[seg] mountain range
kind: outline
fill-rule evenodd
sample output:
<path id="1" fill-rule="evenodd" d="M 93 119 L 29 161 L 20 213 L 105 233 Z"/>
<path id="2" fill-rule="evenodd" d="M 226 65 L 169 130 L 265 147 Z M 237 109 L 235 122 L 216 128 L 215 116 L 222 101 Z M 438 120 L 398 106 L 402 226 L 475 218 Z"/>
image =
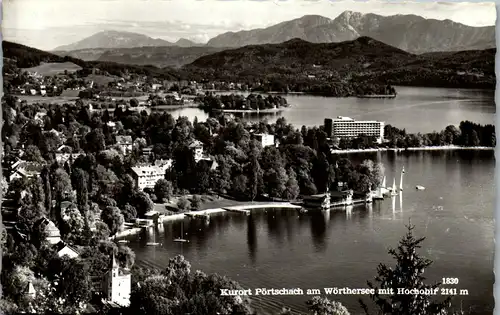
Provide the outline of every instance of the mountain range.
<path id="1" fill-rule="evenodd" d="M 4 74 L 13 74 L 19 72 L 15 69 L 35 67 L 43 63 L 56 63 L 71 62 L 83 68 L 82 74 L 92 74 L 92 69 L 97 68 L 111 76 L 123 76 L 123 73 L 134 73 L 162 79 L 180 79 L 200 81 L 207 80 L 219 80 L 233 82 L 266 82 L 274 86 L 272 90 L 283 90 L 287 86 L 296 91 L 327 93 L 331 96 L 352 95 L 354 86 L 360 87 L 375 84 L 382 84 L 460 88 L 477 88 L 494 89 L 496 83 L 495 70 L 495 59 L 496 49 L 472 50 L 453 52 L 437 52 L 421 54 L 413 54 L 371 38 L 362 36 L 354 40 L 337 43 L 311 43 L 298 38 L 279 44 L 250 45 L 232 49 L 226 49 L 203 56 L 175 70 L 169 67 L 159 68 L 148 65 L 137 65 L 100 61 L 84 61 L 73 57 L 61 56 L 6 41 L 2 45 L 4 56 Z M 182 50 L 186 48 L 176 47 L 165 47 Z M 152 51 L 158 47 L 151 47 Z M 208 47 L 197 47 L 203 49 Z"/>
<path id="2" fill-rule="evenodd" d="M 142 34 L 130 32 L 118 31 L 102 31 L 72 44 L 58 47 L 53 50 L 56 52 L 63 52 L 86 49 L 94 49 L 98 48 L 109 49 L 129 48 L 142 47 L 158 47 L 169 46 L 190 47 L 202 45 L 183 38 L 174 43 L 161 39 L 152 38 Z"/>
<path id="3" fill-rule="evenodd" d="M 444 87 L 466 87 L 495 88 L 495 59 L 496 49 L 474 50 L 455 52 L 439 52 L 420 54 L 413 54 L 369 37 L 362 36 L 354 40 L 337 43 L 311 43 L 298 38 L 279 44 L 270 44 L 252 45 L 226 50 L 201 57 L 181 69 L 201 78 L 229 81 L 246 81 L 265 80 L 309 85 L 320 82 L 349 82 Z"/>
<path id="4" fill-rule="evenodd" d="M 267 28 L 225 33 L 217 36 L 209 40 L 206 45 L 216 47 L 239 47 L 247 45 L 254 45 L 272 43 L 281 43 L 294 38 L 299 38 L 314 43 L 342 42 L 364 36 L 370 37 L 390 45 L 412 53 L 417 53 L 486 49 L 495 47 L 495 26 L 479 27 L 473 27 L 447 20 L 426 19 L 416 15 L 402 15 L 384 16 L 373 14 L 363 14 L 358 12 L 346 11 L 333 20 L 329 18 L 317 15 L 307 15 L 297 19 L 280 23 Z"/>
<path id="5" fill-rule="evenodd" d="M 225 48 L 202 46 L 181 47 L 179 46 L 152 46 L 148 47 L 122 48 L 113 49 L 103 48 L 93 48 L 70 51 L 70 52 L 55 51 L 54 53 L 61 56 L 68 56 L 87 61 L 96 61 L 111 62 L 135 65 L 151 65 L 162 68 L 165 67 L 171 67 L 178 68 L 194 61 L 198 58 L 206 55 L 224 50 Z"/>
<path id="6" fill-rule="evenodd" d="M 55 53 L 72 55 L 72 51 L 78 50 L 99 49 L 88 57 L 95 59 L 102 49 L 116 49 L 146 47 L 166 47 L 170 46 L 189 47 L 199 46 L 223 48 L 233 48 L 254 45 L 285 42 L 291 39 L 297 38 L 314 43 L 323 43 L 340 42 L 367 36 L 411 53 L 417 53 L 489 49 L 495 47 L 495 26 L 475 27 L 469 26 L 449 20 L 426 19 L 416 15 L 403 15 L 383 16 L 375 14 L 363 14 L 358 12 L 346 11 L 334 19 L 318 15 L 308 15 L 288 21 L 282 22 L 266 28 L 224 33 L 210 39 L 206 45 L 196 43 L 182 38 L 174 43 L 140 34 L 128 32 L 108 31 L 100 32 L 73 44 L 59 47 L 55 49 Z"/>

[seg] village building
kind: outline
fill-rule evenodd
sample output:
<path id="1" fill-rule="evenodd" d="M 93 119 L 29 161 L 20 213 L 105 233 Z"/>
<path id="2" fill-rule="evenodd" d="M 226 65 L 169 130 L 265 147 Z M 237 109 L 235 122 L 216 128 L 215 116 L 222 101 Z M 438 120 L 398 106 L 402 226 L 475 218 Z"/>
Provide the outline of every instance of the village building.
<path id="1" fill-rule="evenodd" d="M 157 159 L 159 160 L 155 160 L 154 165 L 162 170 L 163 174 L 165 174 L 165 172 L 173 167 L 173 159 Z"/>
<path id="2" fill-rule="evenodd" d="M 80 156 L 84 155 L 84 153 L 82 152 L 77 152 L 73 153 L 73 148 L 69 146 L 65 145 L 61 145 L 57 150 L 55 154 L 56 160 L 58 163 L 63 164 L 67 162 L 71 163 L 72 165 L 72 161 L 74 161 Z"/>
<path id="3" fill-rule="evenodd" d="M 103 280 L 102 285 L 102 289 L 105 301 L 118 304 L 123 307 L 127 307 L 130 305 L 131 283 L 131 274 L 129 270 L 119 266 L 113 253 L 109 271 L 106 274 Z"/>
<path id="4" fill-rule="evenodd" d="M 46 241 L 50 244 L 54 245 L 59 243 L 61 240 L 61 235 L 59 230 L 53 222 L 46 218 L 41 218 L 37 223 L 37 225 L 41 225 L 43 229 L 44 228 L 47 233 Z"/>
<path id="5" fill-rule="evenodd" d="M 194 140 L 189 146 L 189 148 L 193 151 L 194 155 L 195 162 L 197 162 L 203 159 L 203 146 L 202 142 L 198 140 Z"/>
<path id="6" fill-rule="evenodd" d="M 56 244 L 57 255 L 61 258 L 65 256 L 69 257 L 70 259 L 74 259 L 78 257 L 79 257 L 79 251 L 62 241 L 60 241 L 60 242 Z"/>
<path id="7" fill-rule="evenodd" d="M 155 166 L 137 166 L 132 168 L 132 176 L 135 182 L 136 186 L 140 191 L 146 188 L 153 188 L 158 180 L 165 177 L 165 173 L 161 167 Z"/>
<path id="8" fill-rule="evenodd" d="M 114 131 L 116 127 L 116 123 L 111 121 L 110 122 L 106 122 L 108 123 L 106 124 L 108 128 L 110 128 L 111 131 Z"/>
<path id="9" fill-rule="evenodd" d="M 276 146 L 275 145 L 274 135 L 261 133 L 259 134 L 254 134 L 255 139 L 261 143 L 262 147 L 272 146 Z"/>
<path id="10" fill-rule="evenodd" d="M 28 284 L 26 287 L 25 291 L 25 296 L 30 299 L 32 299 L 36 298 L 36 291 L 34 287 L 32 282 L 30 280 Z"/>
<path id="11" fill-rule="evenodd" d="M 151 156 L 153 153 L 153 148 L 155 148 L 152 145 L 142 148 L 141 152 L 143 156 Z"/>
<path id="12" fill-rule="evenodd" d="M 12 169 L 11 173 L 9 177 L 9 181 L 12 181 L 18 178 L 32 178 L 32 177 L 40 175 L 41 172 L 44 165 L 39 163 L 33 162 L 29 162 L 20 160 L 18 161 L 12 165 Z"/>
<path id="13" fill-rule="evenodd" d="M 132 137 L 130 136 L 116 136 L 116 142 L 117 144 L 120 148 L 121 152 L 125 155 L 129 154 L 132 150 L 133 148 L 133 144 Z"/>

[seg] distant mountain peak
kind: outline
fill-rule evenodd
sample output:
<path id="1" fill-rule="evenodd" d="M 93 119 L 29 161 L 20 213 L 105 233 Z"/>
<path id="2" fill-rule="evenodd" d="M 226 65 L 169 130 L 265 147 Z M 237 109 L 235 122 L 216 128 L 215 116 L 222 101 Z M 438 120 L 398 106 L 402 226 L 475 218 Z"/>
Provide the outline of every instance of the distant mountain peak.
<path id="1" fill-rule="evenodd" d="M 184 38 L 180 38 L 174 43 L 176 46 L 183 47 L 203 46 L 203 44 L 198 43 L 188 39 Z"/>
<path id="2" fill-rule="evenodd" d="M 291 39 L 298 38 L 313 43 L 330 43 L 346 41 L 351 41 L 360 37 L 367 36 L 384 43 L 412 53 L 421 53 L 432 52 L 486 49 L 495 47 L 495 27 L 472 27 L 448 20 L 443 21 L 432 19 L 427 19 L 413 14 L 385 16 L 371 13 L 363 13 L 347 10 L 333 19 L 319 15 L 305 15 L 300 18 L 282 22 L 265 28 L 236 32 L 229 32 L 221 34 L 209 40 L 207 45 L 214 47 L 241 47 L 249 45 L 274 44 L 287 42 Z"/>
<path id="3" fill-rule="evenodd" d="M 157 46 L 172 46 L 173 44 L 164 40 L 156 38 L 152 38 L 143 34 L 126 31 L 107 30 L 103 30 L 79 41 L 75 43 L 58 47 L 53 50 L 60 51 L 68 51 L 86 49 L 108 48 L 109 49 L 127 48 Z"/>

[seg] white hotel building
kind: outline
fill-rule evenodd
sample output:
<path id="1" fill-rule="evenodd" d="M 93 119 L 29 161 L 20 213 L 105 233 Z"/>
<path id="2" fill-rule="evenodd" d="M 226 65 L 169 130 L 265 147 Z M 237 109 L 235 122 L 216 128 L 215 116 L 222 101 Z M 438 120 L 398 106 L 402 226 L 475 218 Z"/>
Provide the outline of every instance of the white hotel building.
<path id="1" fill-rule="evenodd" d="M 137 166 L 132 168 L 132 176 L 138 189 L 142 191 L 143 189 L 148 188 L 154 188 L 156 182 L 160 179 L 165 178 L 165 171 L 162 167 L 156 166 Z"/>
<path id="2" fill-rule="evenodd" d="M 329 137 L 342 138 L 354 138 L 358 137 L 362 135 L 370 136 L 376 138 L 377 143 L 382 143 L 384 139 L 384 122 L 374 121 L 357 121 L 353 119 L 348 117 L 339 116 L 335 119 L 325 119 L 325 131 Z"/>

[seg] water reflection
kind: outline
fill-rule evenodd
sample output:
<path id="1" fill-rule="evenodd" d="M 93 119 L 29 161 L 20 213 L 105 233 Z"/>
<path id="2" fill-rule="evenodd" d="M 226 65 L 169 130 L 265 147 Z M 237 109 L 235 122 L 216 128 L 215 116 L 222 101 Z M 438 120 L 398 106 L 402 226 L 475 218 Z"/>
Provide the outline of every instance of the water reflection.
<path id="1" fill-rule="evenodd" d="M 351 220 L 352 216 L 352 211 L 354 207 L 353 205 L 349 205 L 345 207 L 346 219 L 347 220 Z"/>
<path id="2" fill-rule="evenodd" d="M 327 227 L 324 211 L 313 211 L 310 216 L 311 232 L 313 242 L 316 252 L 322 252 L 326 250 L 326 244 L 325 239 Z"/>
<path id="3" fill-rule="evenodd" d="M 403 191 L 400 191 L 399 196 L 399 203 L 400 211 L 402 214 L 403 210 Z"/>
<path id="4" fill-rule="evenodd" d="M 396 197 L 394 196 L 391 197 L 392 213 L 392 219 L 395 220 L 396 220 Z"/>
<path id="5" fill-rule="evenodd" d="M 256 261 L 257 247 L 257 234 L 256 230 L 255 217 L 251 215 L 247 217 L 247 242 L 249 255 L 252 265 L 255 265 Z"/>

